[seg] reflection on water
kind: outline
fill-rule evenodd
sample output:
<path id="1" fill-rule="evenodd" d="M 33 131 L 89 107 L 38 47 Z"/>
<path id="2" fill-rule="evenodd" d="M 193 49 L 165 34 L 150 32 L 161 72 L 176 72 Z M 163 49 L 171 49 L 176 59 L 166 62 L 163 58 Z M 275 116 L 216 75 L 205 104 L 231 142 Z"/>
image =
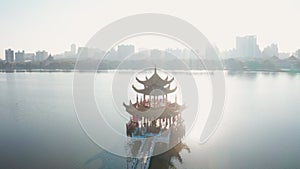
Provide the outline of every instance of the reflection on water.
<path id="1" fill-rule="evenodd" d="M 84 162 L 82 166 L 78 167 L 78 169 L 84 168 L 85 169 L 95 169 L 112 168 L 124 168 L 125 165 L 126 167 L 126 159 L 125 157 L 121 157 L 110 153 L 106 151 L 103 151 L 99 153 L 95 155 L 94 155 Z"/>
<path id="2" fill-rule="evenodd" d="M 171 160 L 175 158 L 182 164 L 183 161 L 179 153 L 184 149 L 190 151 L 189 147 L 181 141 L 185 133 L 185 128 L 183 124 L 179 124 L 175 125 L 174 124 L 168 129 L 170 132 L 170 138 L 166 140 L 165 136 L 154 136 L 153 138 L 139 139 L 128 144 L 130 151 L 131 157 L 127 158 L 127 169 L 138 168 L 161 168 L 161 169 L 170 167 L 174 168 L 175 166 Z M 146 154 L 153 156 L 149 158 Z M 149 153 L 153 149 L 153 153 Z M 149 160 L 149 165 L 147 164 Z"/>
<path id="3" fill-rule="evenodd" d="M 152 157 L 150 167 L 155 168 L 160 164 L 170 167 L 194 169 L 202 168 L 209 169 L 224 169 L 247 168 L 263 169 L 267 168 L 278 169 L 288 168 L 293 169 L 300 169 L 300 122 L 299 107 L 300 103 L 300 74 L 281 73 L 269 74 L 256 73 L 256 78 L 252 78 L 254 73 L 244 73 L 232 75 L 226 74 L 227 100 L 224 115 L 219 128 L 210 140 L 205 145 L 200 145 L 195 141 L 185 140 L 177 146 L 161 155 Z M 29 169 L 66 168 L 76 168 L 99 169 L 106 168 L 121 169 L 127 167 L 127 158 L 116 156 L 101 149 L 88 139 L 78 123 L 72 101 L 72 73 L 30 73 L 0 74 L 0 168 L 6 169 L 15 168 Z M 200 79 L 203 74 L 196 74 L 195 78 Z M 102 73 L 108 76 L 113 76 L 109 73 Z M 122 122 L 121 127 L 125 130 Z"/>
<path id="4" fill-rule="evenodd" d="M 183 159 L 181 155 L 180 156 L 181 151 L 185 150 L 189 153 L 191 152 L 190 148 L 185 144 L 181 142 L 173 148 L 164 153 L 163 154 L 151 157 L 150 167 L 148 168 L 153 169 L 167 169 L 172 168 L 176 169 L 177 167 L 177 166 L 174 161 L 175 160 L 176 160 L 181 164 L 183 164 Z"/>
<path id="5" fill-rule="evenodd" d="M 241 78 L 254 79 L 256 78 L 258 73 L 256 72 L 249 72 L 245 73 L 237 71 L 228 71 L 227 74 L 229 76 L 237 77 Z"/>
<path id="6" fill-rule="evenodd" d="M 171 168 L 175 169 L 178 168 L 178 163 L 183 165 L 183 159 L 180 152 L 185 151 L 189 153 L 191 152 L 191 151 L 187 144 L 180 142 L 180 143 L 171 149 L 166 152 L 162 154 L 151 157 L 151 159 L 149 167 L 151 169 L 167 169 Z M 79 167 L 80 168 L 87 168 L 85 169 L 94 168 L 124 168 L 125 164 L 124 163 L 126 159 L 127 163 L 127 167 L 131 168 L 128 165 L 132 159 L 118 156 L 105 151 L 103 151 L 91 157 L 86 161 L 85 161 L 83 166 Z"/>

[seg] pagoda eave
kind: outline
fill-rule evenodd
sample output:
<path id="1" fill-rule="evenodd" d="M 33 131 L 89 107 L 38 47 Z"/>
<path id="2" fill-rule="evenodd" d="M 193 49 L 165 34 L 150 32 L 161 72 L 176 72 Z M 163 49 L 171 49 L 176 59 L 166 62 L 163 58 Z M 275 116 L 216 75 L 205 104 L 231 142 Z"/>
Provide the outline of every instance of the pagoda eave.
<path id="1" fill-rule="evenodd" d="M 150 88 L 138 89 L 133 85 L 132 84 L 132 88 L 138 93 L 146 95 L 156 96 L 165 95 L 175 92 L 177 89 L 177 87 L 173 88 L 175 89 L 170 89 L 170 86 L 166 88 L 154 89 Z"/>
<path id="2" fill-rule="evenodd" d="M 169 81 L 167 76 L 165 80 L 162 79 L 158 76 L 152 76 L 149 80 L 147 77 L 145 81 L 141 80 L 136 77 L 137 82 L 138 82 L 142 84 L 145 86 L 151 86 L 155 84 L 160 86 L 164 86 L 169 84 L 174 81 L 174 77 L 171 79 Z"/>
<path id="3" fill-rule="evenodd" d="M 176 116 L 182 112 L 185 108 L 184 104 L 183 106 L 174 103 L 169 106 L 155 108 L 137 107 L 139 108 L 134 107 L 137 105 L 126 105 L 124 102 L 123 104 L 125 107 L 127 112 L 132 115 L 137 117 L 140 119 L 144 117 L 145 118 L 151 119 L 164 118 L 172 117 Z"/>

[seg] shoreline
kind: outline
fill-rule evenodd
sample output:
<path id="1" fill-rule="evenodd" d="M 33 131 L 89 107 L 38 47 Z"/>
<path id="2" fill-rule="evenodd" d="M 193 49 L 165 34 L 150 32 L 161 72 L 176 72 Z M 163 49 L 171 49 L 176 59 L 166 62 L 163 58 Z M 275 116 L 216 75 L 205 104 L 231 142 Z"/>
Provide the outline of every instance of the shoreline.
<path id="1" fill-rule="evenodd" d="M 76 72 L 85 73 L 93 73 L 98 72 L 96 73 L 111 72 L 119 71 L 122 72 L 134 72 L 140 69 L 123 69 L 119 70 L 115 69 L 106 69 L 94 71 L 95 70 L 83 70 L 65 69 L 38 69 L 34 70 L 0 70 L 0 73 L 72 73 Z M 233 72 L 240 73 L 249 73 L 253 72 L 272 73 L 293 73 L 297 74 L 300 73 L 300 71 L 286 70 L 233 70 L 227 69 L 219 70 L 221 69 L 213 70 L 202 70 L 192 69 L 194 70 L 189 70 L 190 72 L 195 73 L 201 73 L 205 72 L 210 73 L 218 71 L 230 72 L 235 73 Z M 184 73 L 188 71 L 186 70 L 171 70 L 171 72 L 176 73 Z"/>

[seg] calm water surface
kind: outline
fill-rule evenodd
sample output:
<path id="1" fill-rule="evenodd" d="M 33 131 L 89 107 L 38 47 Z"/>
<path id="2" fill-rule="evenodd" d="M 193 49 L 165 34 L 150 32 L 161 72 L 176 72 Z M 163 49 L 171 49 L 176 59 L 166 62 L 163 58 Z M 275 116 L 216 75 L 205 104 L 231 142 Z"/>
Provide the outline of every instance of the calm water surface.
<path id="1" fill-rule="evenodd" d="M 176 149 L 176 152 L 169 152 L 178 157 L 172 157 L 170 161 L 164 162 L 164 158 L 153 159 L 153 169 L 156 161 L 168 166 L 174 166 L 178 168 L 201 168 L 222 169 L 226 168 L 263 169 L 269 168 L 276 169 L 295 169 L 300 168 L 300 112 L 299 108 L 300 102 L 300 74 L 276 73 L 226 73 L 226 104 L 222 122 L 213 137 L 206 144 L 201 145 L 195 140 L 184 140 L 182 146 Z M 82 130 L 77 120 L 72 97 L 72 87 L 73 73 L 18 73 L 10 74 L 0 73 L 0 168 L 26 168 L 53 168 L 57 169 L 64 168 L 126 168 L 126 158 L 119 157 L 102 150 L 91 141 Z M 99 82 L 103 76 L 107 80 L 112 79 L 113 73 L 99 73 Z M 195 78 L 205 79 L 205 74 L 196 74 Z M 99 83 L 99 90 L 105 89 Z M 106 97 L 105 93 L 99 97 Z"/>

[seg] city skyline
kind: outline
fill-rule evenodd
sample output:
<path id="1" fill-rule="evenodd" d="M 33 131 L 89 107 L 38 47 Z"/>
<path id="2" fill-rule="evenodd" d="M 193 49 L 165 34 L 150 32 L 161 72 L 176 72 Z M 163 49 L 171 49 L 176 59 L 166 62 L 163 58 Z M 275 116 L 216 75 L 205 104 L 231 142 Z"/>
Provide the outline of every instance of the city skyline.
<path id="1" fill-rule="evenodd" d="M 115 46 L 113 47 L 117 49 L 117 46 L 122 45 L 132 45 L 135 47 L 136 51 L 139 51 L 147 49 L 157 49 L 161 50 L 174 49 L 183 49 L 187 48 L 178 42 L 171 39 L 169 39 L 165 37 L 158 37 L 160 36 L 154 37 L 157 35 L 150 35 L 153 38 L 150 40 L 148 40 L 148 44 L 146 44 L 147 46 L 139 45 L 146 42 L 148 38 L 144 38 L 136 37 L 126 40 Z M 258 43 L 258 39 L 257 35 L 253 34 L 247 34 L 245 35 L 237 36 L 233 38 L 235 41 L 233 46 L 234 47 L 222 50 L 217 46 L 214 46 L 216 50 L 221 53 L 227 52 L 238 48 L 238 41 L 243 39 L 244 38 L 250 38 L 255 37 L 255 42 L 253 41 L 254 45 L 256 44 L 259 51 L 259 52 L 263 52 L 264 49 L 269 48 L 272 46 L 276 45 L 278 52 L 292 55 L 300 49 L 300 46 L 292 51 L 286 51 L 282 50 L 278 44 L 279 43 L 272 42 L 269 44 L 264 45 L 266 46 L 260 46 L 262 45 Z M 71 43 L 70 43 L 68 47 L 62 51 L 57 51 L 57 53 L 51 52 L 53 51 L 48 51 L 50 55 L 59 55 L 68 53 L 67 55 L 71 53 L 75 54 L 74 53 L 74 49 L 75 47 L 77 53 L 77 44 Z M 48 47 L 46 47 L 29 51 L 23 48 L 19 49 L 18 49 L 11 47 L 7 47 L 9 48 L 4 48 L 3 51 L 7 50 L 8 49 L 13 49 L 15 53 L 16 52 L 20 52 L 25 51 L 29 54 L 35 53 L 41 51 L 46 51 L 48 50 L 44 50 Z M 171 44 L 172 47 L 168 46 L 162 47 L 161 48 L 159 44 L 156 44 L 157 41 L 162 41 L 166 43 Z M 0 59 L 5 60 L 5 52 L 1 52 L 4 54 L 0 55 Z M 78 46 L 78 48 L 81 48 L 85 46 L 83 46 Z M 145 35 L 145 37 L 149 36 L 149 35 Z M 151 47 L 149 47 L 150 44 Z"/>
<path id="2" fill-rule="evenodd" d="M 11 1 L 0 1 L 0 20 L 5 26 L 0 27 L 0 50 L 11 48 L 28 51 L 35 51 L 41 49 L 48 51 L 55 54 L 65 50 L 69 47 L 70 42 L 83 46 L 97 31 L 106 25 L 122 17 L 145 12 L 170 14 L 185 20 L 189 22 L 199 29 L 210 41 L 214 45 L 218 47 L 221 51 L 231 49 L 235 46 L 234 37 L 255 34 L 258 38 L 258 42 L 262 48 L 272 43 L 277 43 L 280 47 L 280 51 L 288 52 L 293 52 L 299 48 L 300 44 L 299 35 L 298 31 L 300 27 L 297 23 L 297 19 L 300 15 L 297 8 L 300 4 L 298 0 L 276 1 L 241 1 L 231 0 L 224 2 L 214 1 L 205 1 L 191 2 L 187 1 L 181 2 L 166 1 L 160 2 L 147 2 L 131 1 L 133 2 L 107 1 L 102 2 L 92 1 L 85 1 L 85 3 L 78 1 L 29 1 L 11 0 Z M 163 49 L 165 45 L 161 43 L 160 45 Z M 115 9 L 114 12 L 107 9 Z M 1 58 L 4 57 L 2 52 Z"/>
<path id="3" fill-rule="evenodd" d="M 274 43 L 269 44 L 265 47 L 261 47 L 257 42 L 257 35 L 246 35 L 244 36 L 237 36 L 235 39 L 235 47 L 223 51 L 219 51 L 219 49 L 216 45 L 215 47 L 221 58 L 250 57 L 269 57 L 276 56 L 280 58 L 286 58 L 293 55 L 300 58 L 300 47 L 294 51 L 282 52 L 278 44 Z M 58 53 L 54 53 L 42 49 L 38 49 L 34 52 L 30 51 L 26 51 L 22 49 L 5 48 L 4 56 L 0 59 L 4 60 L 8 60 L 8 62 L 14 62 L 12 61 L 21 62 L 27 60 L 27 59 L 40 61 L 45 60 L 49 55 L 54 56 L 58 58 L 72 57 L 76 57 L 78 53 L 83 52 L 87 53 L 87 47 L 82 46 L 78 46 L 73 43 L 69 46 L 69 49 Z M 154 48 L 149 48 L 138 45 L 146 40 L 145 39 L 134 38 L 126 40 L 118 44 L 112 48 L 114 53 L 119 53 L 118 55 L 123 52 L 125 56 L 129 53 L 140 52 L 144 50 L 150 50 L 157 49 L 168 52 L 168 50 L 176 53 L 180 52 L 184 53 L 187 48 L 178 42 L 175 42 L 171 45 L 172 47 L 161 49 L 157 45 L 153 44 Z M 173 41 L 164 37 L 163 39 L 159 39 L 169 44 Z M 97 49 L 93 52 L 98 52 L 102 51 L 101 49 Z M 154 38 L 154 42 L 159 40 Z M 121 58 L 123 56 L 117 56 Z"/>

